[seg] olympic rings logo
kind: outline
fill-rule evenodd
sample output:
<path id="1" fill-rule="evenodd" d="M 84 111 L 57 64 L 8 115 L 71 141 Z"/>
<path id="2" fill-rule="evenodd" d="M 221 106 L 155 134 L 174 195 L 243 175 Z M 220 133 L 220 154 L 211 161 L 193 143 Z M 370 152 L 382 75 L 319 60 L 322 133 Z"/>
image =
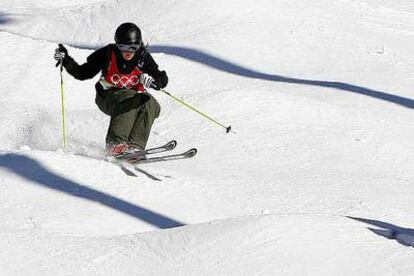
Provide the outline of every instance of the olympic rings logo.
<path id="1" fill-rule="evenodd" d="M 136 75 L 123 75 L 119 76 L 118 74 L 115 74 L 111 76 L 111 81 L 116 87 L 121 88 L 125 88 L 129 89 L 139 84 L 139 77 Z"/>

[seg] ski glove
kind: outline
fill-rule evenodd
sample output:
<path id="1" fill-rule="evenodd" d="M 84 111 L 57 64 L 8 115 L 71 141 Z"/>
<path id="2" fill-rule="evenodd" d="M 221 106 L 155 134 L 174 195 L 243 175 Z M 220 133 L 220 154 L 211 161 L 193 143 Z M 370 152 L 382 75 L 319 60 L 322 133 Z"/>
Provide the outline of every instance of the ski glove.
<path id="1" fill-rule="evenodd" d="M 146 89 L 150 88 L 154 88 L 155 82 L 153 78 L 149 75 L 145 73 L 144 73 L 140 75 L 140 82 Z"/>
<path id="2" fill-rule="evenodd" d="M 163 89 L 163 88 L 167 86 L 168 82 L 168 77 L 165 71 L 161 71 L 156 75 L 154 75 L 155 82 L 153 84 L 153 88 L 157 90 Z"/>
<path id="3" fill-rule="evenodd" d="M 54 57 L 57 62 L 56 66 L 57 66 L 68 56 L 68 52 L 66 48 L 61 44 L 59 44 L 59 46 L 55 51 Z"/>

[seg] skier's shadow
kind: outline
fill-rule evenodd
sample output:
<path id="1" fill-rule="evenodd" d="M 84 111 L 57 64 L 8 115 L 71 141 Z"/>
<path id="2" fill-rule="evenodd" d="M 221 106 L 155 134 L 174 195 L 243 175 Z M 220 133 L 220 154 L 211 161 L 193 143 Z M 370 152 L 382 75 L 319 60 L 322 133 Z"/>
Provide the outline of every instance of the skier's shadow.
<path id="1" fill-rule="evenodd" d="M 363 218 L 353 217 L 347 216 L 349 218 L 371 225 L 377 228 L 368 227 L 369 230 L 376 234 L 389 239 L 394 239 L 399 243 L 405 246 L 410 246 L 414 247 L 414 229 L 400 227 L 392 224 L 376 220 L 367 219 Z"/>
<path id="2" fill-rule="evenodd" d="M 69 194 L 73 196 L 90 200 L 96 202 L 124 213 L 153 225 L 162 229 L 171 228 L 186 225 L 183 223 L 139 206 L 116 197 L 83 185 L 58 175 L 50 171 L 37 161 L 21 154 L 15 154 L 9 153 L 0 155 L 0 168 L 2 167 L 31 182 L 37 185 Z"/>

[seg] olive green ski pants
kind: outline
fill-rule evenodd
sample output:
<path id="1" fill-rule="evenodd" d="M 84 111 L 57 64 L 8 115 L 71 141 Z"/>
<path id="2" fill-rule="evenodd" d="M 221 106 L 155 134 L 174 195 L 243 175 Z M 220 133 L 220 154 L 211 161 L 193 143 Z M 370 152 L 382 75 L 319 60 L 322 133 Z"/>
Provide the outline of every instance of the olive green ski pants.
<path id="1" fill-rule="evenodd" d="M 145 149 L 154 120 L 160 115 L 160 105 L 153 96 L 148 93 L 137 93 L 137 91 L 129 89 L 114 89 L 103 93 L 97 93 L 95 100 L 100 110 L 111 117 L 106 139 L 106 144 L 113 144 L 126 143 Z"/>

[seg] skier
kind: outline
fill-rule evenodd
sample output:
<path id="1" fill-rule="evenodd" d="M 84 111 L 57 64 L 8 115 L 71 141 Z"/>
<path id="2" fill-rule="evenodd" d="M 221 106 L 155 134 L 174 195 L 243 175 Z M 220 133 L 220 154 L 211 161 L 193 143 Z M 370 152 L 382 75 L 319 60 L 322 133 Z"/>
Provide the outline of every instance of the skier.
<path id="1" fill-rule="evenodd" d="M 153 96 L 148 93 L 147 89 L 152 88 L 158 90 L 164 88 L 168 83 L 168 77 L 165 71 L 160 71 L 157 64 L 143 43 L 140 29 L 134 23 L 123 23 L 115 30 L 115 44 L 110 44 L 97 50 L 88 57 L 86 63 L 80 65 L 69 55 L 67 50 L 61 43 L 56 50 L 54 58 L 63 65 L 67 72 L 77 79 L 83 80 L 92 78 L 101 72 L 102 76 L 95 86 L 96 92 L 95 101 L 100 110 L 111 117 L 106 139 L 106 147 L 108 155 L 114 155 L 122 153 L 129 149 L 138 150 L 144 150 L 154 121 L 160 115 L 160 105 Z"/>

